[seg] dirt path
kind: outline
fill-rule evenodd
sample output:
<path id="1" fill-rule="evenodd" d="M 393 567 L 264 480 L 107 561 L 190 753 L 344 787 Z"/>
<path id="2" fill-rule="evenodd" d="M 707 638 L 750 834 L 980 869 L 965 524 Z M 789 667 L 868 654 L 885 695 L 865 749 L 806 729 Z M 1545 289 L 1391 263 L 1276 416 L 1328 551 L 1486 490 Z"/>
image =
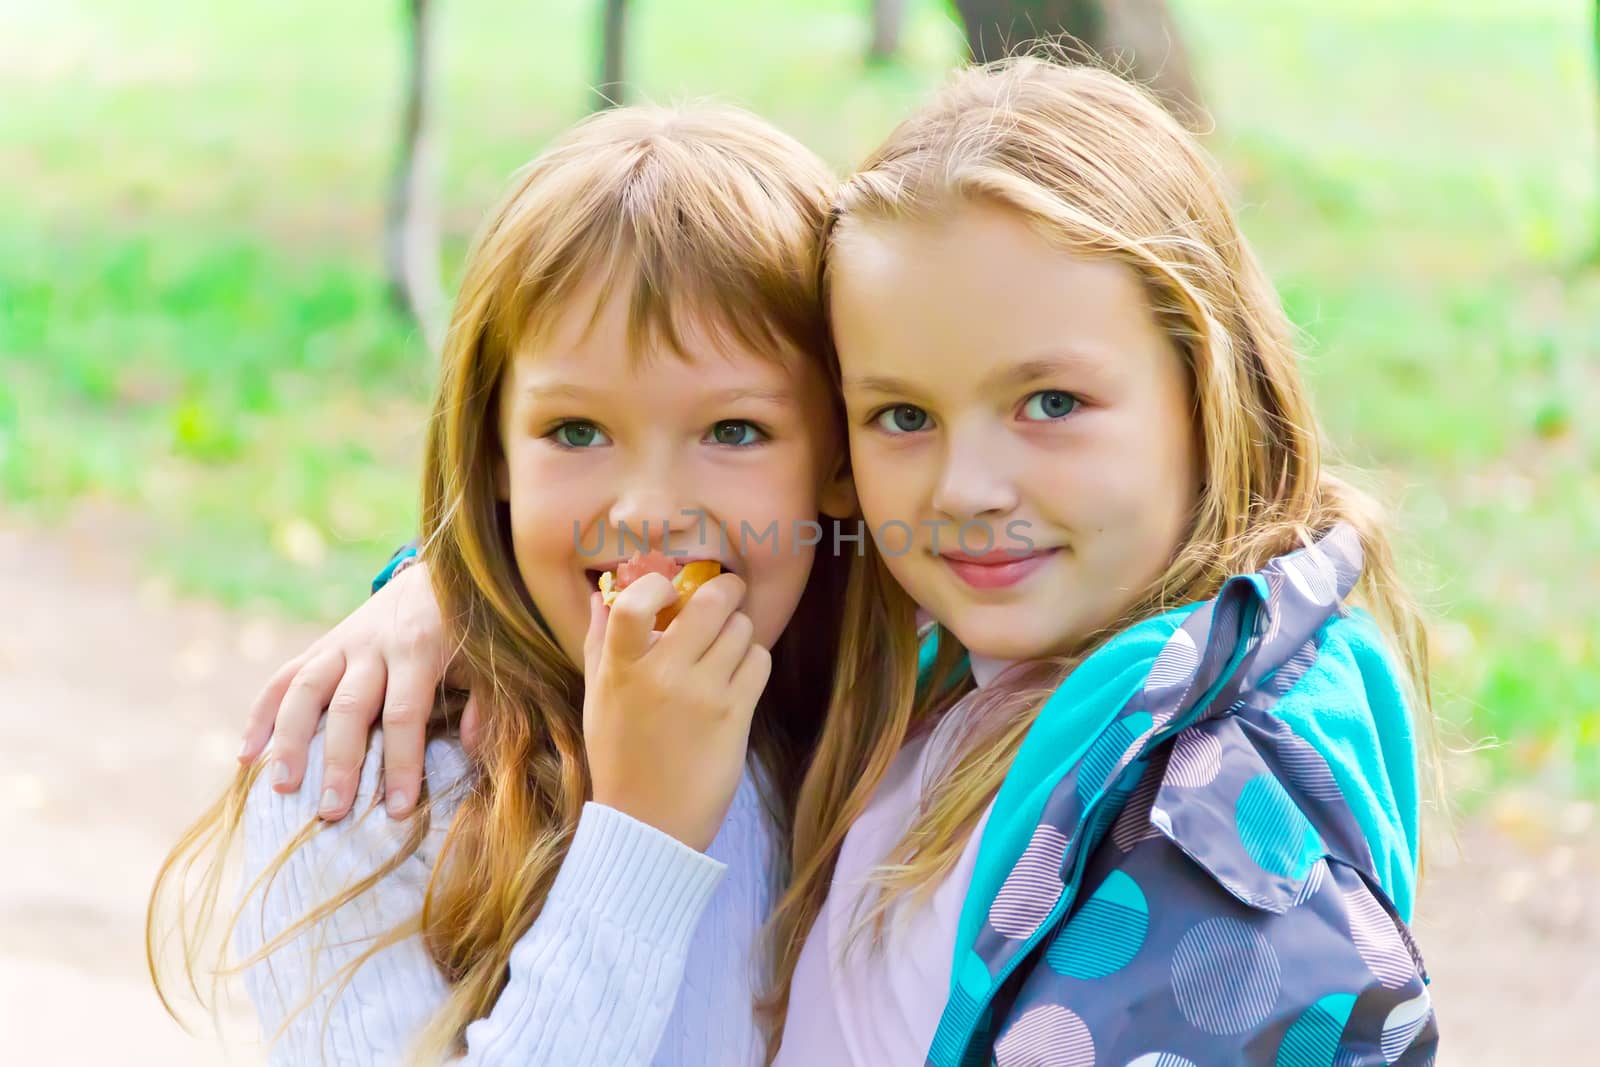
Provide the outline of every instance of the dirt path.
<path id="1" fill-rule="evenodd" d="M 260 1063 L 248 1044 L 221 1046 L 188 1037 L 163 1013 L 144 970 L 143 910 L 156 867 L 178 833 L 217 793 L 230 774 L 243 709 L 272 666 L 310 639 L 307 631 L 242 620 L 211 606 L 177 602 L 156 583 L 140 581 L 117 546 L 116 519 L 84 516 L 65 528 L 25 532 L 0 525 L 0 603 L 10 624 L 0 625 L 0 751 L 0 869 L 8 872 L 0 892 L 0 1011 L 7 1063 L 97 1065 Z M 227 1016 L 232 1033 L 253 1037 L 246 1012 Z"/>
<path id="2" fill-rule="evenodd" d="M 0 1031 L 6 1062 L 48 1065 L 259 1064 L 248 1010 L 238 1007 L 222 1020 L 235 1041 L 227 1048 L 185 1035 L 161 1012 L 144 972 L 142 929 L 146 892 L 158 862 L 178 831 L 227 780 L 246 703 L 269 671 L 313 636 L 311 630 L 231 615 L 212 606 L 178 601 L 131 569 L 117 519 L 84 515 L 63 527 L 42 531 L 0 523 L 0 752 L 0 871 Z M 1446 1042 L 1440 1062 L 1448 1067 L 1595 1063 L 1589 1013 L 1600 994 L 1600 821 L 1591 805 L 1542 803 L 1534 796 L 1511 796 L 1460 831 L 1466 857 L 1436 856 L 1425 883 L 1416 934 L 1429 961 Z"/>

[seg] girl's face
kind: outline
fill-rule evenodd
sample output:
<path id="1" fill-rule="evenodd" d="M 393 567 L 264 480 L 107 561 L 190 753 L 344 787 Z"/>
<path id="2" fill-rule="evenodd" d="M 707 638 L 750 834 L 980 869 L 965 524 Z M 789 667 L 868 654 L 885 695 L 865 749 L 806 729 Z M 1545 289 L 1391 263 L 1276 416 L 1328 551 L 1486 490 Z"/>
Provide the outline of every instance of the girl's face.
<path id="1" fill-rule="evenodd" d="M 514 553 L 521 578 L 561 647 L 579 665 L 598 575 L 640 550 L 640 542 L 686 559 L 716 559 L 748 584 L 743 610 L 753 621 L 755 640 L 770 648 L 786 626 L 806 585 L 815 552 L 811 527 L 820 512 L 848 515 L 852 502 L 839 470 L 841 457 L 826 378 L 813 361 L 791 354 L 754 353 L 692 326 L 684 331 L 685 357 L 654 343 L 643 352 L 629 342 L 626 294 L 610 297 L 590 323 L 599 286 L 592 285 L 575 299 L 536 351 L 519 352 L 502 379 L 499 416 L 503 456 L 497 473 L 501 498 L 509 502 Z"/>
<path id="2" fill-rule="evenodd" d="M 1055 250 L 1014 211 L 971 203 L 934 222 L 857 222 L 839 235 L 835 251 L 831 311 L 843 378 L 854 480 L 862 512 L 893 574 L 911 596 L 976 654 L 1010 661 L 1057 654 L 1118 617 L 1168 566 L 1184 535 L 1198 496 L 1201 474 L 1188 371 L 1153 318 L 1137 274 L 1124 265 Z"/>

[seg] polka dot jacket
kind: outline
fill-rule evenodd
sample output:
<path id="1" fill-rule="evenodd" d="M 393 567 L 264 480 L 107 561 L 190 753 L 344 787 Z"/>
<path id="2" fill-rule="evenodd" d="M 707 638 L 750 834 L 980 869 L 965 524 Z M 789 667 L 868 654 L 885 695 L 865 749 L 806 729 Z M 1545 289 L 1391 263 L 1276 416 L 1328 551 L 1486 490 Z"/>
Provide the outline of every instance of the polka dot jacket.
<path id="1" fill-rule="evenodd" d="M 1358 538 L 1348 527 L 1336 527 L 1314 545 L 1231 582 L 1171 630 L 1138 690 L 1052 785 L 1029 839 L 966 938 L 958 938 L 950 997 L 927 1061 L 933 1067 L 1206 1067 L 1247 1063 L 1288 1067 L 1432 1064 L 1438 1039 L 1423 962 L 1406 926 L 1415 854 L 1375 860 L 1374 812 L 1399 803 L 1380 786 L 1382 748 L 1366 761 L 1344 759 L 1340 722 L 1371 730 L 1387 704 L 1405 705 L 1371 620 L 1342 606 L 1362 568 Z M 1409 734 L 1391 757 L 1396 779 L 1416 781 Z"/>

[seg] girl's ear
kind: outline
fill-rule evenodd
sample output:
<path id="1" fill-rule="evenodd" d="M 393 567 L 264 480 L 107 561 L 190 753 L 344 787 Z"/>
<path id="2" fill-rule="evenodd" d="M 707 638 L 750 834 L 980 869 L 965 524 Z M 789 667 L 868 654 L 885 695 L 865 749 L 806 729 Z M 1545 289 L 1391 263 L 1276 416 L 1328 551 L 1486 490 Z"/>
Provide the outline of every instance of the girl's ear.
<path id="1" fill-rule="evenodd" d="M 847 453 L 836 460 L 834 469 L 824 482 L 819 493 L 819 512 L 836 520 L 852 518 L 858 514 L 858 503 Z"/>

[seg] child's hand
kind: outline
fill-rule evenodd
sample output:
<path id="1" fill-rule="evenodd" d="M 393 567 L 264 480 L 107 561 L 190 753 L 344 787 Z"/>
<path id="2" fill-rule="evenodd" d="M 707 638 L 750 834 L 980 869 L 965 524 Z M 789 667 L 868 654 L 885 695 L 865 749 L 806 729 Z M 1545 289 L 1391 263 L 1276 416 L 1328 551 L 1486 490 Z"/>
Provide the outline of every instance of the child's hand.
<path id="1" fill-rule="evenodd" d="M 652 633 L 653 619 L 678 596 L 669 579 L 654 573 L 629 584 L 607 610 L 597 592 L 591 599 L 591 621 L 585 644 L 586 685 L 583 724 L 595 799 L 703 851 L 716 836 L 743 773 L 752 714 L 772 668 L 768 650 L 753 642 L 753 623 L 738 608 L 746 589 L 742 580 L 728 573 L 711 580 L 694 595 L 664 633 Z"/>
<path id="2" fill-rule="evenodd" d="M 425 567 L 420 563 L 399 574 L 335 628 L 274 674 L 254 703 L 246 727 L 240 762 L 253 762 L 271 739 L 269 774 L 278 793 L 297 791 L 303 778 L 308 747 L 326 707 L 328 716 L 320 816 L 331 821 L 344 817 L 352 803 L 372 725 L 382 713 L 385 804 L 391 817 L 407 815 L 416 805 L 423 771 L 426 727 L 436 691 L 449 666 L 441 617 Z M 470 749 L 476 727 L 475 705 L 469 701 L 462 723 L 462 740 Z"/>

